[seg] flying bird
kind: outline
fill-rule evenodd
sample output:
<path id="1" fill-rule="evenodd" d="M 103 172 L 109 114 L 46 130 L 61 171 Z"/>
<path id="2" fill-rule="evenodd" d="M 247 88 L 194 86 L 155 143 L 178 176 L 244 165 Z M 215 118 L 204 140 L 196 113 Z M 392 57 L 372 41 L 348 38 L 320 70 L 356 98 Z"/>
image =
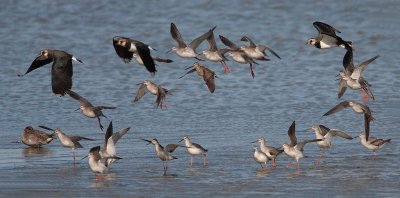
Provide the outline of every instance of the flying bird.
<path id="1" fill-rule="evenodd" d="M 149 92 L 154 95 L 157 96 L 156 101 L 154 107 L 154 109 L 157 109 L 159 106 L 162 110 L 164 105 L 166 109 L 167 108 L 166 104 L 165 99 L 169 91 L 165 88 L 164 88 L 160 85 L 158 85 L 149 80 L 145 80 L 141 83 L 137 85 L 141 85 L 136 93 L 136 95 L 134 101 L 135 102 L 139 101 L 147 92 Z"/>
<path id="2" fill-rule="evenodd" d="M 340 37 L 335 34 L 337 33 L 342 33 L 333 27 L 325 23 L 317 21 L 313 23 L 313 26 L 317 29 L 319 33 L 317 37 L 316 38 L 312 38 L 307 41 L 307 44 L 315 46 L 317 48 L 323 49 L 326 48 L 338 47 L 338 46 L 342 47 L 346 49 L 351 49 L 352 47 L 352 42 L 350 41 L 345 41 Z"/>
<path id="3" fill-rule="evenodd" d="M 216 75 L 215 72 L 204 66 L 202 66 L 197 62 L 196 62 L 193 64 L 194 65 L 189 67 L 185 70 L 191 69 L 184 75 L 179 78 L 181 78 L 187 75 L 196 71 L 197 71 L 198 75 L 203 77 L 203 79 L 206 84 L 208 88 L 211 93 L 214 93 L 216 87 L 215 82 Z"/>
<path id="4" fill-rule="evenodd" d="M 213 31 L 216 27 L 216 26 L 205 33 L 198 37 L 188 44 L 184 41 L 181 34 L 178 29 L 174 23 L 171 23 L 170 32 L 172 37 L 178 44 L 178 46 L 176 46 L 172 47 L 169 51 L 173 51 L 179 56 L 186 58 L 195 58 L 199 60 L 201 60 L 198 56 L 196 50 L 199 45 L 213 33 Z"/>
<path id="5" fill-rule="evenodd" d="M 257 45 L 247 36 L 243 36 L 241 39 L 241 41 L 249 42 L 249 46 L 240 46 L 240 49 L 245 52 L 246 55 L 254 59 L 259 60 L 268 60 L 270 59 L 266 58 L 267 54 L 264 52 L 267 50 L 273 54 L 275 56 L 280 59 L 281 59 L 279 55 L 274 51 L 266 45 L 263 44 Z"/>
<path id="6" fill-rule="evenodd" d="M 17 75 L 21 77 L 24 76 L 34 70 L 50 63 L 53 62 L 51 72 L 51 78 L 52 90 L 55 95 L 59 95 L 64 96 L 67 90 L 70 90 L 72 87 L 72 81 L 73 71 L 72 60 L 82 63 L 84 63 L 74 56 L 64 51 L 50 49 L 46 49 L 41 51 L 39 56 L 35 58 L 35 59 L 30 66 L 26 72 L 22 75 Z"/>
<path id="7" fill-rule="evenodd" d="M 78 94 L 72 91 L 73 90 L 68 90 L 66 93 L 71 97 L 74 99 L 79 101 L 80 103 L 80 108 L 76 109 L 76 111 L 80 109 L 84 115 L 90 118 L 97 118 L 101 130 L 103 130 L 103 125 L 102 125 L 100 120 L 100 116 L 102 116 L 108 118 L 103 114 L 102 110 L 105 109 L 114 109 L 117 107 L 101 106 L 93 106 L 89 101 Z"/>

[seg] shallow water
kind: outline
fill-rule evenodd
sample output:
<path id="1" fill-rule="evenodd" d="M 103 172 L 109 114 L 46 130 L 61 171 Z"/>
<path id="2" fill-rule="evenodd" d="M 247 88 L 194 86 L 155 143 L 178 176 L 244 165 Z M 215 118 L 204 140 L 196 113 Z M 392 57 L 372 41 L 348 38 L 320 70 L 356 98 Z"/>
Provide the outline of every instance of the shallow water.
<path id="1" fill-rule="evenodd" d="M 399 17 L 400 1 L 343 1 L 335 3 L 328 1 L 304 1 L 295 5 L 290 1 L 146 1 L 140 3 L 121 1 L 0 1 L 0 90 L 2 94 L 0 102 L 0 140 L 0 196 L 5 197 L 51 197 L 60 196 L 77 197 L 144 196 L 148 197 L 207 196 L 261 196 L 265 195 L 337 197 L 347 196 L 368 197 L 395 197 L 400 191 L 400 178 L 398 138 L 400 95 L 397 86 L 400 82 L 400 73 L 398 57 Z M 379 54 L 380 58 L 369 65 L 365 76 L 373 86 L 373 92 L 377 100 L 369 103 L 376 119 L 371 125 L 371 135 L 385 138 L 392 138 L 392 143 L 378 152 L 378 160 L 366 160 L 371 154 L 356 140 L 351 141 L 335 139 L 335 148 L 328 151 L 320 167 L 314 164 L 320 151 L 314 143 L 305 147 L 307 158 L 301 159 L 301 172 L 284 166 L 292 160 L 283 155 L 278 158 L 278 167 L 266 173 L 259 172 L 259 167 L 251 156 L 252 142 L 264 135 L 270 145 L 279 146 L 287 141 L 287 129 L 292 121 L 296 119 L 298 140 L 312 138 L 314 134 L 303 130 L 316 123 L 347 131 L 354 136 L 363 129 L 363 117 L 346 110 L 329 117 L 320 116 L 340 101 L 336 98 L 337 82 L 334 77 L 342 67 L 343 49 L 318 50 L 305 44 L 307 39 L 317 34 L 311 23 L 317 20 L 327 22 L 341 31 L 341 38 L 353 41 L 355 47 L 354 60 L 356 64 Z M 77 150 L 78 159 L 85 156 L 91 147 L 103 144 L 103 133 L 99 130 L 96 119 L 89 119 L 74 111 L 79 103 L 68 97 L 52 96 L 50 82 L 50 65 L 37 70 L 20 79 L 17 74 L 23 73 L 41 50 L 48 48 L 65 50 L 83 60 L 85 64 L 74 64 L 73 89 L 95 104 L 117 106 L 117 110 L 104 110 L 109 120 L 101 119 L 105 128 L 112 119 L 115 131 L 130 126 L 131 130 L 117 144 L 118 155 L 124 159 L 114 164 L 105 179 L 96 179 L 84 159 L 73 166 L 71 151 L 61 146 L 57 139 L 41 150 L 28 148 L 24 145 L 12 143 L 17 140 L 25 127 L 42 125 L 61 128 L 64 132 L 95 138 L 95 142 L 82 142 L 85 148 Z M 247 66 L 228 62 L 234 72 L 224 75 L 219 63 L 203 63 L 217 72 L 217 91 L 212 95 L 198 77 L 193 75 L 178 79 L 194 61 L 163 53 L 175 44 L 169 33 L 170 22 L 175 23 L 186 40 L 191 40 L 217 24 L 215 35 L 221 34 L 238 43 L 241 35 L 251 36 L 257 43 L 266 43 L 283 58 L 255 64 L 255 80 L 251 78 Z M 124 36 L 144 41 L 158 50 L 152 53 L 174 59 L 173 64 L 159 64 L 156 76 L 152 78 L 143 67 L 135 63 L 125 64 L 118 58 L 113 48 L 111 38 L 116 35 Z M 163 145 L 179 141 L 183 134 L 188 134 L 192 140 L 209 149 L 207 168 L 201 168 L 201 158 L 196 158 L 194 168 L 188 169 L 189 155 L 181 148 L 174 153 L 179 159 L 170 162 L 168 176 L 164 178 L 160 161 L 154 154 L 154 148 L 139 139 L 157 138 Z M 139 102 L 133 105 L 133 94 L 145 78 L 175 90 L 167 99 L 168 110 L 152 111 L 154 96 L 147 95 Z M 343 98 L 360 100 L 360 92 L 348 90 Z M 199 49 L 207 48 L 205 42 Z"/>

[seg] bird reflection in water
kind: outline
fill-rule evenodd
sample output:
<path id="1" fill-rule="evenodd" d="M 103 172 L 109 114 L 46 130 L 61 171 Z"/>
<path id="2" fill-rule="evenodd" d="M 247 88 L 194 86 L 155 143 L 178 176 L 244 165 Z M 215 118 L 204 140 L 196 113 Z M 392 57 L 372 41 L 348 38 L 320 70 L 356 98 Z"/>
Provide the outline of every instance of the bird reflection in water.
<path id="1" fill-rule="evenodd" d="M 27 147 L 22 150 L 22 155 L 25 157 L 30 157 L 42 155 L 51 155 L 52 153 L 52 151 L 50 149 L 38 147 Z"/>

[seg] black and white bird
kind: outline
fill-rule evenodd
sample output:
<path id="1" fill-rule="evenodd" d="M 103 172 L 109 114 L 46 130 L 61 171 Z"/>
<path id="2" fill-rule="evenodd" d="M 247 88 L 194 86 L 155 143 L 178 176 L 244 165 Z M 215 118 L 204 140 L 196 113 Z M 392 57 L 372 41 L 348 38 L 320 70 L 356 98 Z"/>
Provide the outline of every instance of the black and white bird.
<path id="1" fill-rule="evenodd" d="M 155 66 L 154 59 L 151 55 L 150 50 L 154 50 L 152 47 L 140 41 L 124 37 L 116 36 L 114 37 L 113 38 L 113 45 L 115 50 L 117 54 L 125 63 L 129 63 L 133 57 L 139 64 L 140 64 L 145 66 L 148 71 L 149 71 L 151 75 L 154 75 L 156 71 L 157 71 Z M 158 60 L 161 62 L 173 62 L 171 61 L 172 60 L 159 58 L 157 56 L 156 60 Z"/>
<path id="2" fill-rule="evenodd" d="M 94 106 L 86 99 L 75 92 L 71 91 L 73 90 L 69 90 L 68 89 L 67 94 L 74 99 L 79 101 L 80 103 L 80 108 L 76 109 L 76 111 L 79 110 L 81 110 L 83 114 L 87 117 L 92 118 L 97 118 L 98 120 L 99 126 L 102 131 L 103 129 L 103 125 L 102 125 L 100 120 L 100 116 L 102 116 L 108 118 L 103 114 L 102 110 L 105 109 L 114 109 L 117 107 L 103 106 Z"/>
<path id="3" fill-rule="evenodd" d="M 255 75 L 253 69 L 253 64 L 257 64 L 254 59 L 249 56 L 241 49 L 235 44 L 231 41 L 225 37 L 221 35 L 219 35 L 219 37 L 223 44 L 229 47 L 231 51 L 227 52 L 230 57 L 236 62 L 243 64 L 249 64 L 250 72 L 254 80 Z"/>
<path id="4" fill-rule="evenodd" d="M 379 57 L 379 55 L 373 57 L 361 63 L 355 67 L 353 63 L 353 50 L 349 49 L 346 53 L 343 59 L 343 62 L 344 70 L 339 72 L 339 79 L 338 98 L 341 98 L 345 92 L 347 87 L 352 88 L 350 89 L 356 90 L 361 89 L 362 93 L 362 98 L 363 102 L 366 98 L 370 97 L 372 100 L 376 100 L 370 89 L 370 85 L 363 75 L 367 65 L 369 64 Z"/>
<path id="5" fill-rule="evenodd" d="M 178 46 L 174 46 L 168 51 L 174 51 L 178 56 L 186 58 L 195 58 L 199 60 L 201 60 L 198 56 L 197 52 L 196 51 L 197 47 L 213 33 L 213 31 L 216 27 L 216 26 L 205 33 L 198 37 L 188 44 L 184 41 L 181 34 L 178 29 L 174 23 L 171 23 L 170 32 L 172 37 L 178 44 Z"/>
<path id="6" fill-rule="evenodd" d="M 295 121 L 293 121 L 288 131 L 289 141 L 289 143 L 287 144 L 283 144 L 283 148 L 285 153 L 297 161 L 297 169 L 300 170 L 300 168 L 299 159 L 304 157 L 303 150 L 304 152 L 304 147 L 307 143 L 314 142 L 322 141 L 322 139 L 316 139 L 306 140 L 299 142 L 297 140 L 295 133 Z M 289 164 L 287 165 L 290 166 L 294 165 L 294 162 L 293 162 Z"/>
<path id="7" fill-rule="evenodd" d="M 147 92 L 149 92 L 154 95 L 157 96 L 156 101 L 154 107 L 154 109 L 157 109 L 159 106 L 162 110 L 164 107 L 167 108 L 166 104 L 165 99 L 169 91 L 170 90 L 168 90 L 160 85 L 158 85 L 149 80 L 145 80 L 141 83 L 137 85 L 141 85 L 140 86 L 135 96 L 134 102 L 138 102 Z"/>
<path id="8" fill-rule="evenodd" d="M 200 145 L 196 143 L 191 142 L 190 138 L 186 135 L 184 135 L 182 139 L 178 142 L 184 141 L 185 143 L 185 145 L 189 154 L 191 155 L 190 166 L 191 167 L 193 166 L 194 156 L 197 155 L 202 155 L 203 157 L 203 167 L 206 167 L 207 165 L 206 158 L 206 154 L 208 151 L 208 150 L 204 148 Z"/>
<path id="9" fill-rule="evenodd" d="M 50 63 L 53 62 L 51 72 L 51 78 L 52 90 L 55 95 L 59 95 L 64 96 L 67 90 L 72 89 L 72 81 L 73 71 L 72 60 L 82 63 L 84 63 L 74 56 L 64 51 L 50 49 L 46 49 L 41 51 L 39 56 L 35 58 L 35 59 L 31 64 L 27 71 L 22 75 L 17 76 L 24 76 L 34 70 Z"/>
<path id="10" fill-rule="evenodd" d="M 328 48 L 338 47 L 339 46 L 346 49 L 351 49 L 352 47 L 352 42 L 348 41 L 344 41 L 341 37 L 337 36 L 336 33 L 342 33 L 333 27 L 327 24 L 322 22 L 317 21 L 313 23 L 313 26 L 317 29 L 319 33 L 317 37 L 316 38 L 312 38 L 307 41 L 307 44 L 315 46 L 317 48 L 323 49 Z"/>
<path id="11" fill-rule="evenodd" d="M 354 110 L 353 111 L 359 114 L 364 114 L 364 124 L 365 128 L 366 140 L 368 141 L 369 132 L 370 128 L 370 122 L 374 120 L 374 118 L 370 109 L 368 106 L 364 105 L 352 100 L 347 100 L 338 104 L 323 115 L 324 116 L 330 115 L 340 111 L 348 107 L 350 107 Z"/>

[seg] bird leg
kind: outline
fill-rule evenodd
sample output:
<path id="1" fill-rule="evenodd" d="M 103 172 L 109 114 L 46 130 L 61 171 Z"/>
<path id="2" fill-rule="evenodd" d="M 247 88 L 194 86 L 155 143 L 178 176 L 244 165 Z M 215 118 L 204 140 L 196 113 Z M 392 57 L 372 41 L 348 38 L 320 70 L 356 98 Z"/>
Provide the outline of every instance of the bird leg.
<path id="1" fill-rule="evenodd" d="M 222 60 L 221 63 L 224 69 L 224 73 L 230 73 L 231 71 L 230 67 L 228 66 L 224 60 Z"/>
<path id="2" fill-rule="evenodd" d="M 100 117 L 96 117 L 98 118 L 98 122 L 101 130 L 103 131 L 103 127 L 104 128 L 102 124 L 101 125 Z"/>
<path id="3" fill-rule="evenodd" d="M 320 151 L 320 158 L 324 158 L 324 153 L 322 149 Z"/>
<path id="4" fill-rule="evenodd" d="M 73 157 L 73 163 L 75 164 L 76 163 L 75 154 L 74 150 L 72 151 Z"/>
<path id="5" fill-rule="evenodd" d="M 168 160 L 166 160 L 166 164 L 164 172 L 164 176 L 166 176 L 166 174 L 168 167 Z"/>
<path id="6" fill-rule="evenodd" d="M 300 171 L 300 165 L 298 161 L 297 164 L 297 170 Z"/>
<path id="7" fill-rule="evenodd" d="M 206 156 L 207 155 L 203 155 L 203 166 L 204 168 L 207 167 Z"/>
<path id="8" fill-rule="evenodd" d="M 95 175 L 95 178 L 98 179 L 104 179 L 106 177 L 103 175 Z"/>
<path id="9" fill-rule="evenodd" d="M 294 166 L 295 162 L 293 160 L 292 162 L 287 164 L 287 167 Z"/>
<path id="10" fill-rule="evenodd" d="M 373 152 L 373 155 L 372 160 L 376 160 L 377 159 L 377 155 L 376 152 Z"/>
<path id="11" fill-rule="evenodd" d="M 255 75 L 253 69 L 252 63 L 249 63 L 250 68 L 250 72 L 254 80 Z"/>
<path id="12" fill-rule="evenodd" d="M 361 89 L 362 95 L 362 103 L 365 105 L 367 102 L 368 98 L 365 94 L 365 90 L 363 89 Z"/>
<path id="13" fill-rule="evenodd" d="M 276 162 L 276 158 L 273 158 L 272 164 L 273 162 L 273 167 L 276 167 L 277 166 Z"/>
<path id="14" fill-rule="evenodd" d="M 189 167 L 192 168 L 193 166 L 193 162 L 194 158 L 195 157 L 191 156 L 190 164 Z"/>

